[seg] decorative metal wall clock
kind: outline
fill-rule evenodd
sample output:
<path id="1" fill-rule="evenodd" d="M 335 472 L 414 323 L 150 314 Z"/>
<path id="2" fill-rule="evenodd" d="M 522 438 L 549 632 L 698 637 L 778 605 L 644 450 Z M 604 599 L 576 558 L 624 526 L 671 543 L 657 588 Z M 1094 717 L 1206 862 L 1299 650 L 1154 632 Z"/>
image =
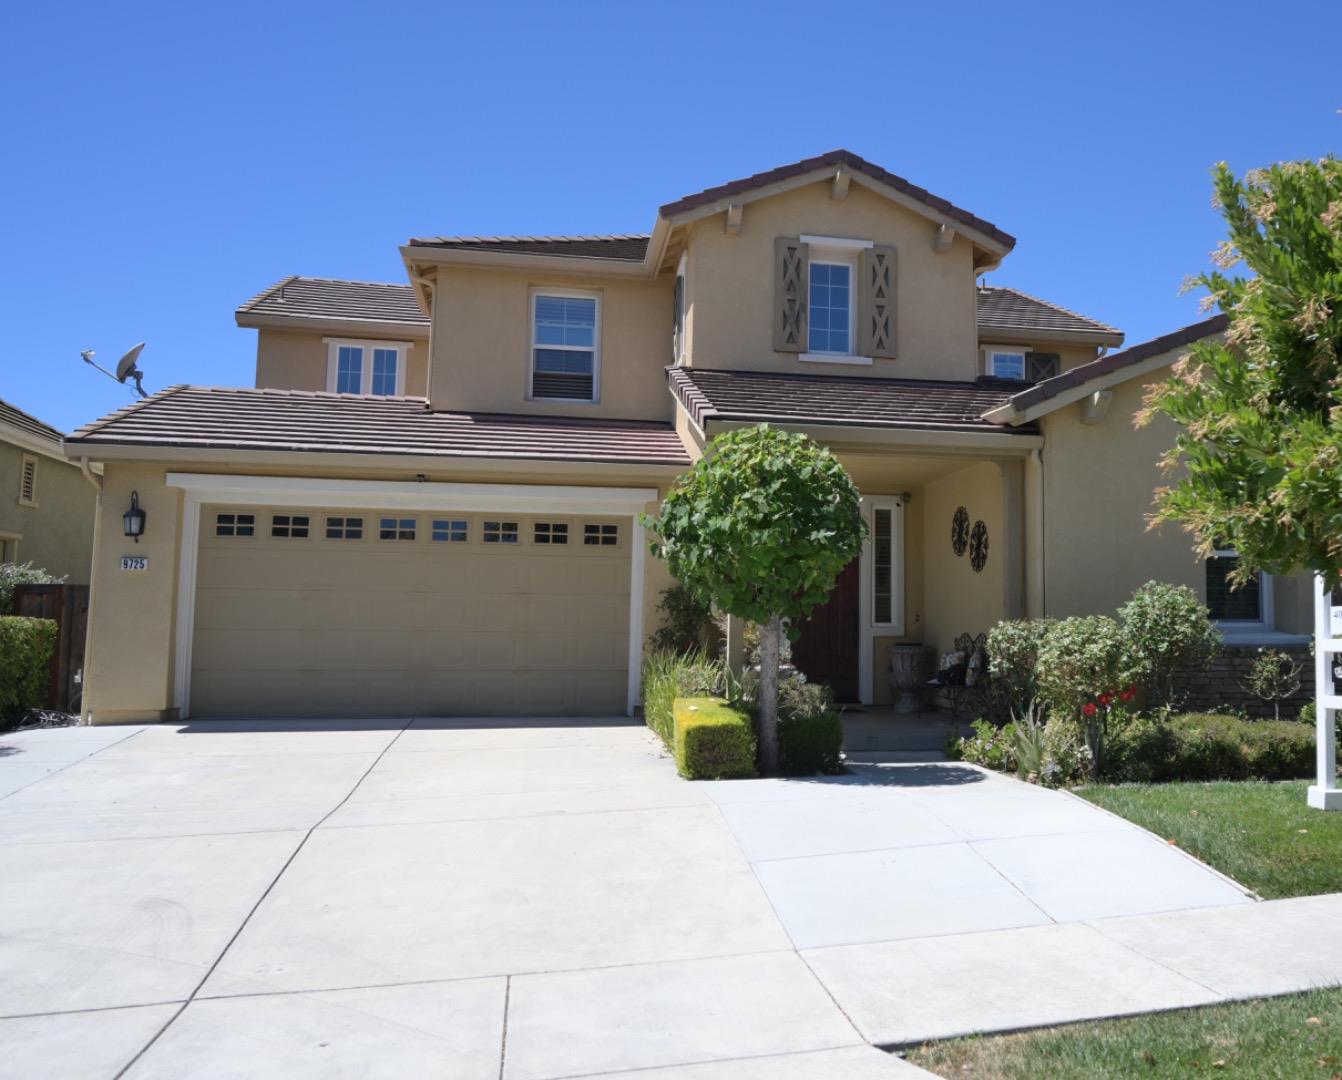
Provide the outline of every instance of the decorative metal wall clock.
<path id="1" fill-rule="evenodd" d="M 989 544 L 988 531 L 985 523 L 980 519 L 974 523 L 969 540 L 969 548 L 971 565 L 975 572 L 981 572 L 986 564 L 989 550 Z"/>
<path id="2" fill-rule="evenodd" d="M 953 516 L 951 535 L 952 548 L 956 556 L 963 556 L 968 545 L 970 529 L 969 516 L 965 507 L 959 506 Z"/>

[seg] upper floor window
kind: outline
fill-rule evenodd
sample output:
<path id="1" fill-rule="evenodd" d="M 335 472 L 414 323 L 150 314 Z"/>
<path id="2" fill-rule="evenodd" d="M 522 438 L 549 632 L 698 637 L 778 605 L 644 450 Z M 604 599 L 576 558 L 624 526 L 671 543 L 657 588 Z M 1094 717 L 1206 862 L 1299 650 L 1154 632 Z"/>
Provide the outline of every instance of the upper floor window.
<path id="1" fill-rule="evenodd" d="M 686 279 L 687 257 L 683 253 L 678 266 L 673 293 L 673 359 L 678 364 L 684 361 L 686 348 L 685 329 L 687 300 L 686 295 Z"/>
<path id="2" fill-rule="evenodd" d="M 591 402 L 596 400 L 599 348 L 599 300 L 595 294 L 549 291 L 533 293 L 531 398 Z"/>
<path id="3" fill-rule="evenodd" d="M 846 355 L 851 353 L 853 312 L 852 295 L 852 269 L 850 265 L 812 260 L 810 264 L 809 351 L 816 353 L 828 353 Z"/>
<path id="4" fill-rule="evenodd" d="M 407 346 L 403 343 L 326 339 L 329 348 L 327 387 L 328 392 L 374 396 L 391 396 L 404 394 Z"/>
<path id="5" fill-rule="evenodd" d="M 1026 376 L 1026 354 L 1024 350 L 1014 350 L 991 347 L 985 350 L 985 373 L 993 377 L 1023 381 Z"/>

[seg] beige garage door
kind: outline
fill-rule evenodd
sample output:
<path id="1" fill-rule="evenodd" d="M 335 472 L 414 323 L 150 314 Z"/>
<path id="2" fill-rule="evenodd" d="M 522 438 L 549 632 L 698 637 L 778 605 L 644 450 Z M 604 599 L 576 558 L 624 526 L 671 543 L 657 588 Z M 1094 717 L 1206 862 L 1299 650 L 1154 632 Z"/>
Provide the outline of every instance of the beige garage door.
<path id="1" fill-rule="evenodd" d="M 630 556 L 629 519 L 468 513 L 205 506 L 202 511 L 192 658 L 191 709 L 194 716 L 613 715 L 626 711 Z"/>

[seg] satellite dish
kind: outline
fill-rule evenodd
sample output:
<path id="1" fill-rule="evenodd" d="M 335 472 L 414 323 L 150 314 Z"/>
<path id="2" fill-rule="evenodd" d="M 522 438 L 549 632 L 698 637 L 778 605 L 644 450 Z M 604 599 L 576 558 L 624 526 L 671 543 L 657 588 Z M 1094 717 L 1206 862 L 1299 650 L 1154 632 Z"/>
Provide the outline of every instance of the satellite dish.
<path id="1" fill-rule="evenodd" d="M 139 377 L 142 373 L 138 372 L 136 365 L 139 356 L 145 346 L 144 341 L 137 344 L 125 353 L 116 366 L 115 375 L 118 381 L 124 383 L 128 377 L 134 376 Z"/>
<path id="2" fill-rule="evenodd" d="M 148 396 L 142 385 L 143 373 L 137 367 L 138 358 L 145 345 L 142 341 L 126 352 L 117 364 L 115 372 L 109 371 L 93 361 L 94 350 L 85 350 L 80 353 L 83 361 L 109 377 L 124 385 L 128 379 L 133 379 L 136 392 L 143 398 Z"/>

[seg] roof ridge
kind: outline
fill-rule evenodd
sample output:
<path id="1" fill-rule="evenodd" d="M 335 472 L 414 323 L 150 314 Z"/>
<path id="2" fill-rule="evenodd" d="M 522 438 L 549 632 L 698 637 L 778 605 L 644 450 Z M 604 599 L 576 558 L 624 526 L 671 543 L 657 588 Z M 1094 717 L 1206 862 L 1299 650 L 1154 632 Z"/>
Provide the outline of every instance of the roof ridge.
<path id="1" fill-rule="evenodd" d="M 1107 332 L 1122 333 L 1119 329 L 1110 325 L 1060 305 L 1011 286 L 997 286 L 984 284 L 979 286 L 981 288 L 1011 293 L 1018 296 L 1039 304 L 1050 309 L 1102 328 Z"/>
<path id="2" fill-rule="evenodd" d="M 336 284 L 363 285 L 384 288 L 392 288 L 404 290 L 413 290 L 413 286 L 407 282 L 384 282 L 361 279 L 336 278 L 308 275 L 291 275 L 288 281 L 318 282 Z"/>
<path id="3" fill-rule="evenodd" d="M 691 376 L 695 373 L 709 373 L 777 379 L 797 379 L 822 382 L 827 384 L 837 382 L 857 382 L 896 386 L 984 389 L 984 385 L 980 380 L 924 379 L 905 377 L 886 377 L 874 375 L 833 375 L 816 372 L 771 371 L 734 368 L 718 368 L 677 366 L 668 370 L 687 372 Z"/>
<path id="4" fill-rule="evenodd" d="M 509 242 L 528 243 L 547 243 L 646 240 L 651 240 L 651 233 L 629 233 L 617 234 L 604 234 L 532 235 L 437 235 L 412 237 L 412 240 L 431 241 L 438 243 L 505 243 Z"/>

